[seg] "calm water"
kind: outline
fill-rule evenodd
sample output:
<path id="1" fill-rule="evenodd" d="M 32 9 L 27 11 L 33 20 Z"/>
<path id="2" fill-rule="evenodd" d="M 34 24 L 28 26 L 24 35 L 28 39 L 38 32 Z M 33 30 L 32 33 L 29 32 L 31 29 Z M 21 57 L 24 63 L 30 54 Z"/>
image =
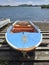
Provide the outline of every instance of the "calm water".
<path id="1" fill-rule="evenodd" d="M 34 21 L 37 20 L 35 21 L 48 20 L 49 22 L 49 9 L 42 9 L 39 7 L 0 7 L 0 18 L 9 18 L 13 21 L 18 20 L 29 20 Z"/>

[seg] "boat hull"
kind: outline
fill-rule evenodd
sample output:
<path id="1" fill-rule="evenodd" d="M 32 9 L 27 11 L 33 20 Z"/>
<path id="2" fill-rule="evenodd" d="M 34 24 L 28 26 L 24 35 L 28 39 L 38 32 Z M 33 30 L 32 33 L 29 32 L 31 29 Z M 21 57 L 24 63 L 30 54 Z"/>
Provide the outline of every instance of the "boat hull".
<path id="1" fill-rule="evenodd" d="M 7 41 L 10 46 L 15 49 L 21 51 L 27 51 L 27 52 L 34 49 L 39 46 L 42 40 L 42 33 L 41 35 L 40 31 L 36 32 L 29 32 L 22 30 L 24 31 L 15 32 L 17 33 L 12 33 L 11 31 L 13 27 L 14 26 L 10 26 L 7 31 L 5 35 Z M 39 30 L 38 28 L 37 30 Z"/>

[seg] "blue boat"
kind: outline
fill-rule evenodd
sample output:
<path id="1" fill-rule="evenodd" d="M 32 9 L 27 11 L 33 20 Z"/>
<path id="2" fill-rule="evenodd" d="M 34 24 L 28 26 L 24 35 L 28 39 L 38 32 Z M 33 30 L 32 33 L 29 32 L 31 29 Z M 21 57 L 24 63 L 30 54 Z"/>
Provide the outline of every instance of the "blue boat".
<path id="1" fill-rule="evenodd" d="M 15 21 L 8 29 L 5 35 L 7 43 L 13 48 L 20 51 L 26 51 L 27 52 L 35 49 L 35 48 L 39 46 L 42 40 L 42 34 L 39 28 L 30 21 Z"/>

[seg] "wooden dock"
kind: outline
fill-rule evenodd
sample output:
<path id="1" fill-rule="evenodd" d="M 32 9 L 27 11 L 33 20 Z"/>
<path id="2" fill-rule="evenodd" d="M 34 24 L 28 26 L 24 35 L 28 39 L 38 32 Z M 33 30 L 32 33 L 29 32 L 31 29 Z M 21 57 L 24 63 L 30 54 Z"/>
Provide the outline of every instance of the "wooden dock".
<path id="1" fill-rule="evenodd" d="M 11 23 L 4 27 L 0 30 L 0 64 L 4 65 L 2 64 L 7 65 L 49 65 L 49 23 L 43 23 L 35 22 L 34 24 L 38 26 L 41 30 L 42 35 L 43 33 L 43 38 L 42 42 L 39 47 L 37 47 L 33 52 L 33 50 L 27 53 L 26 58 L 23 57 L 22 52 L 20 52 L 16 50 L 15 50 L 9 46 L 5 39 L 5 34 L 7 29 L 11 24 Z"/>

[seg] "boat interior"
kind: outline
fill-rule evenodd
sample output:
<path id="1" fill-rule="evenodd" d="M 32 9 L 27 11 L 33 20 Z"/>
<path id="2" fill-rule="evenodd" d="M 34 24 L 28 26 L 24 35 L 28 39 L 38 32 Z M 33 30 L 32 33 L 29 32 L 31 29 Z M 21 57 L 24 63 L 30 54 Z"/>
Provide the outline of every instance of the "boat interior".
<path id="1" fill-rule="evenodd" d="M 32 26 L 29 22 L 25 21 L 22 21 L 18 22 L 14 24 L 12 29 L 11 32 L 13 33 L 26 32 L 37 32 L 37 30 L 33 27 L 35 26 Z"/>

